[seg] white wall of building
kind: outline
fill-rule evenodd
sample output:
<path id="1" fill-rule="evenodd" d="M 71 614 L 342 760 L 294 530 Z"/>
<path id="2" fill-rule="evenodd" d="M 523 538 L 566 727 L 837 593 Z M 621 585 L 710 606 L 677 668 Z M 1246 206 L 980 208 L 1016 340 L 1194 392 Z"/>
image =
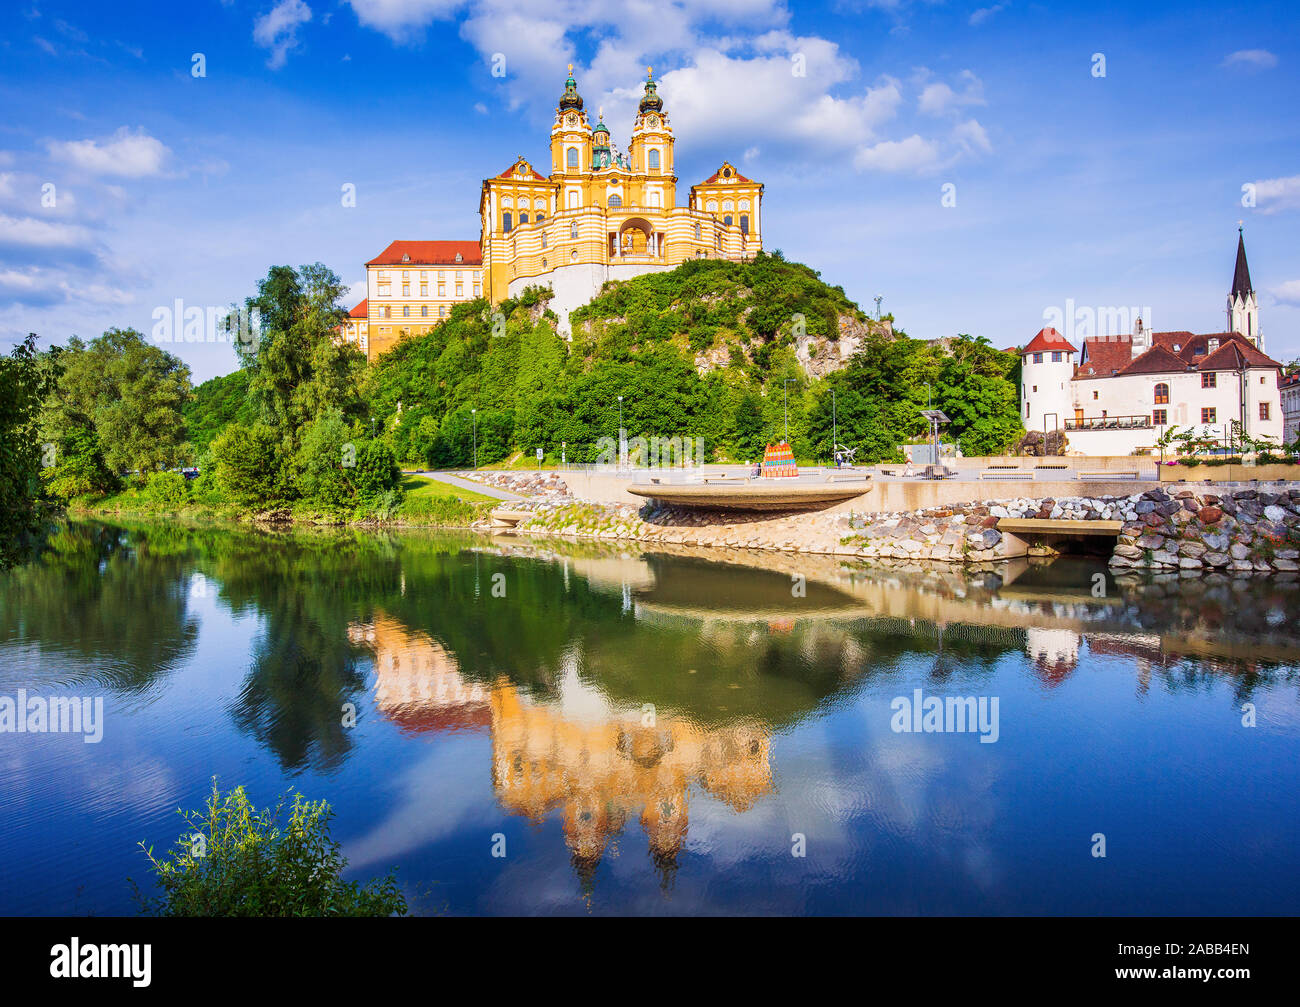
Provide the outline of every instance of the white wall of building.
<path id="1" fill-rule="evenodd" d="M 1284 419 L 1284 443 L 1289 444 L 1293 443 L 1300 434 L 1300 382 L 1280 389 Z"/>
<path id="2" fill-rule="evenodd" d="M 1021 420 L 1027 430 L 1050 430 L 1063 427 L 1066 418 L 1073 418 L 1072 394 L 1070 390 L 1074 367 L 1074 356 L 1066 351 L 1048 351 L 1039 354 L 1025 353 L 1022 372 Z M 1053 352 L 1059 353 L 1060 361 L 1053 361 Z M 1040 363 L 1033 362 L 1036 355 L 1043 359 Z"/>
<path id="3" fill-rule="evenodd" d="M 550 285 L 554 294 L 549 306 L 559 317 L 558 333 L 566 337 L 570 337 L 569 312 L 586 304 L 596 296 L 605 282 L 611 280 L 625 280 L 648 273 L 666 271 L 674 267 L 663 264 L 640 263 L 628 264 L 607 264 L 593 263 L 560 266 L 538 276 L 520 277 L 508 283 L 508 296 L 517 297 L 528 285 Z"/>

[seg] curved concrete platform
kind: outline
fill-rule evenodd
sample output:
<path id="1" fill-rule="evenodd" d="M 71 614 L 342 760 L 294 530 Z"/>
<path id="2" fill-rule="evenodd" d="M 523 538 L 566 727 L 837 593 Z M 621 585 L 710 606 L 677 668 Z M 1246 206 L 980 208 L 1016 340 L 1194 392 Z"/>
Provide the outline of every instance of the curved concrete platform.
<path id="1" fill-rule="evenodd" d="M 628 492 L 674 506 L 721 509 L 771 511 L 817 509 L 859 497 L 871 489 L 871 484 L 865 479 L 848 482 L 800 482 L 793 480 L 759 478 L 733 482 L 701 483 L 636 483 L 627 487 Z"/>

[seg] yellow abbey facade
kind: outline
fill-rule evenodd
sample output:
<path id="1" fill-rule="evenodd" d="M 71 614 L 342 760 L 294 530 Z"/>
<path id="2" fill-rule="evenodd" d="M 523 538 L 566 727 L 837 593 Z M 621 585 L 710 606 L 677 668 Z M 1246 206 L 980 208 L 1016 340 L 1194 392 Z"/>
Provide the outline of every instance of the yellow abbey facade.
<path id="1" fill-rule="evenodd" d="M 496 304 L 532 285 L 550 286 L 561 334 L 569 334 L 568 312 L 594 298 L 605 282 L 673 268 L 692 258 L 751 259 L 762 247 L 762 185 L 740 174 L 729 162 L 689 190 L 686 206 L 678 205 L 673 130 L 649 67 L 626 154 L 619 150 L 601 116 L 591 123 L 570 67 L 550 135 L 550 175 L 542 175 L 522 156 L 507 170 L 482 182 L 479 205 L 480 241 L 397 240 L 367 263 L 367 298 L 354 308 L 339 337 L 357 344 L 371 361 L 406 336 L 426 332 L 447 316 L 455 303 L 483 296 Z"/>
<path id="2" fill-rule="evenodd" d="M 690 258 L 721 258 L 736 261 L 752 258 L 762 247 L 762 185 L 740 174 L 730 163 L 724 163 L 712 176 L 690 188 L 686 206 L 678 205 L 673 131 L 649 67 L 626 154 L 617 149 L 602 115 L 592 124 L 570 69 L 557 109 L 550 137 L 550 174 L 544 177 L 522 156 L 502 174 L 484 180 L 480 194 L 481 248 L 485 293 L 494 304 L 535 284 L 550 286 L 555 293 L 551 304 L 567 333 L 567 312 L 591 299 L 606 281 L 674 268 Z"/>

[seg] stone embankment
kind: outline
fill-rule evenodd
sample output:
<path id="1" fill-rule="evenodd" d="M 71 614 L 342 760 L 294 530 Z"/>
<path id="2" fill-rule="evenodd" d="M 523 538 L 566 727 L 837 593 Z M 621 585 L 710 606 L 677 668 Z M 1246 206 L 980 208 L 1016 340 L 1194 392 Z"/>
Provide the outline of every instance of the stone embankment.
<path id="1" fill-rule="evenodd" d="M 554 472 L 501 471 L 481 470 L 471 474 L 465 474 L 465 478 L 502 490 L 515 493 L 532 498 L 548 500 L 571 499 L 569 487 L 561 476 Z"/>
<path id="2" fill-rule="evenodd" d="M 1143 494 L 1134 508 L 1136 516 L 1125 524 L 1109 563 L 1114 568 L 1205 570 L 1239 573 L 1297 572 L 1300 555 L 1300 490 L 1279 487 L 1206 492 L 1154 490 Z"/>
<path id="3" fill-rule="evenodd" d="M 1296 570 L 1300 547 L 1300 487 L 1206 492 L 1153 490 L 1123 497 L 1019 498 L 1004 501 L 960 504 L 906 513 L 819 512 L 777 515 L 633 505 L 604 505 L 553 499 L 523 500 L 518 507 L 534 514 L 517 526 L 524 533 L 666 543 L 681 546 L 723 546 L 853 557 L 887 566 L 931 562 L 981 566 L 1024 554 L 1025 543 L 1004 535 L 997 527 L 1000 518 L 1123 521 L 1109 564 L 1115 569 L 1290 573 Z M 1064 544 L 1049 535 L 1038 541 L 1029 536 L 1029 555 L 1055 556 Z M 1110 546 L 1105 538 L 1090 541 Z"/>

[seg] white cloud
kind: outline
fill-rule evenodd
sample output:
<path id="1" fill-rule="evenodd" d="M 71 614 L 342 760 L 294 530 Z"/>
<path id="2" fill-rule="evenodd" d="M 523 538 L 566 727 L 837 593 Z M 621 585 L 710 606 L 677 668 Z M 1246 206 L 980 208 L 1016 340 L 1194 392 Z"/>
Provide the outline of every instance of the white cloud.
<path id="1" fill-rule="evenodd" d="M 399 43 L 419 40 L 430 21 L 447 19 L 464 5 L 464 0 L 348 0 L 361 25 L 380 31 Z"/>
<path id="2" fill-rule="evenodd" d="M 269 50 L 268 67 L 278 69 L 285 65 L 289 53 L 298 47 L 297 29 L 312 19 L 312 10 L 303 0 L 281 0 L 270 11 L 257 18 L 254 23 L 253 38 L 258 45 Z"/>
<path id="3" fill-rule="evenodd" d="M 969 25 L 976 26 L 982 24 L 994 15 L 1005 9 L 1007 4 L 998 3 L 986 8 L 980 8 L 972 12 L 968 19 Z"/>
<path id="4" fill-rule="evenodd" d="M 1300 175 L 1260 180 L 1254 182 L 1257 209 L 1262 213 L 1269 214 L 1290 209 L 1300 209 Z"/>
<path id="5" fill-rule="evenodd" d="M 978 121 L 972 118 L 956 126 L 953 131 L 953 137 L 963 151 L 977 151 L 983 153 L 991 152 L 992 147 L 985 129 Z"/>
<path id="6" fill-rule="evenodd" d="M 465 14 L 459 33 L 480 54 L 483 83 L 511 108 L 528 106 L 540 117 L 549 113 L 562 88 L 564 65 L 573 61 L 580 91 L 593 118 L 601 110 L 621 145 L 643 88 L 640 68 L 653 63 L 659 90 L 678 136 L 707 137 L 709 145 L 743 151 L 750 149 L 850 159 L 863 166 L 893 170 L 987 149 L 987 140 L 977 122 L 944 137 L 891 139 L 884 128 L 903 111 L 904 87 L 892 76 L 863 81 L 859 64 L 832 39 L 796 35 L 786 28 L 791 16 L 785 0 L 607 0 L 555 0 L 545 5 L 522 7 L 512 0 L 348 0 L 361 24 L 382 32 L 399 44 L 417 41 L 432 23 Z M 920 95 L 920 106 L 927 114 L 956 116 L 960 109 L 984 103 L 982 83 L 968 70 L 949 83 L 934 83 Z M 585 68 L 578 58 L 579 45 L 594 37 L 599 40 Z M 504 60 L 504 79 L 488 76 Z"/>
<path id="7" fill-rule="evenodd" d="M 982 83 L 974 73 L 965 69 L 957 77 L 961 90 L 957 91 L 946 83 L 938 82 L 927 84 L 923 89 L 918 102 L 918 108 L 922 113 L 937 116 L 968 106 L 985 105 Z"/>
<path id="8" fill-rule="evenodd" d="M 50 155 L 57 160 L 66 161 L 91 174 L 138 178 L 160 174 L 171 152 L 165 145 L 141 129 L 134 132 L 123 126 L 111 138 L 104 140 L 53 141 L 48 144 Z"/>
<path id="9" fill-rule="evenodd" d="M 16 217 L 0 214 L 0 244 L 42 248 L 58 248 L 83 247 L 91 241 L 88 232 L 80 226 L 57 222 L 51 222 L 29 217 Z"/>
<path id="10" fill-rule="evenodd" d="M 905 172 L 925 172 L 934 170 L 940 165 L 940 154 L 938 144 L 915 134 L 901 141 L 882 141 L 858 151 L 854 158 L 854 166 L 859 169 L 894 173 Z"/>
<path id="11" fill-rule="evenodd" d="M 1295 307 L 1300 307 L 1300 279 L 1285 282 L 1268 289 L 1279 304 L 1283 304 Z"/>
<path id="12" fill-rule="evenodd" d="M 1241 65 L 1257 69 L 1267 69 L 1275 67 L 1278 62 L 1277 56 L 1268 50 L 1260 49 L 1249 49 L 1235 51 L 1227 56 L 1222 63 L 1226 66 Z"/>

